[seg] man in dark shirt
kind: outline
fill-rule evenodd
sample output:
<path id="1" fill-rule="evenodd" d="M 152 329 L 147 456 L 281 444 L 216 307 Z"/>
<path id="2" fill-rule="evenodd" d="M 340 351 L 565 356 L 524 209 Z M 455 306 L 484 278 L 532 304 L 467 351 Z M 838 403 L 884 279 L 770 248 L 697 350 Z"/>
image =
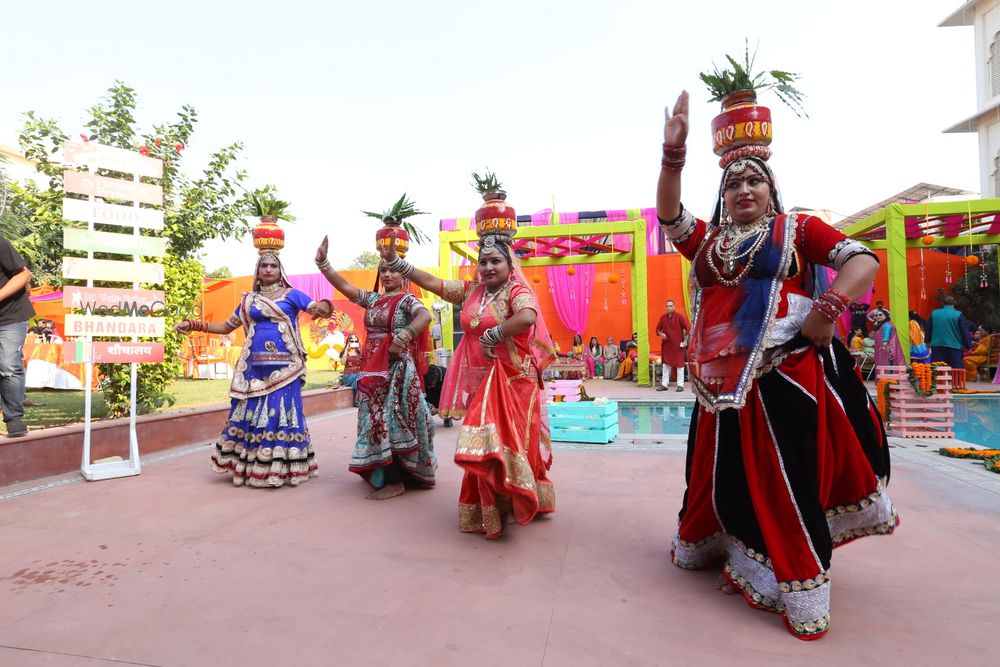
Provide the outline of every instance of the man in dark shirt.
<path id="1" fill-rule="evenodd" d="M 22 351 L 28 328 L 28 322 L 35 314 L 28 295 L 28 287 L 31 275 L 24 260 L 7 240 L 0 236 L 0 398 L 2 402 L 3 419 L 6 425 L 8 437 L 18 437 L 26 435 L 28 430 L 24 422 L 25 378 Z"/>

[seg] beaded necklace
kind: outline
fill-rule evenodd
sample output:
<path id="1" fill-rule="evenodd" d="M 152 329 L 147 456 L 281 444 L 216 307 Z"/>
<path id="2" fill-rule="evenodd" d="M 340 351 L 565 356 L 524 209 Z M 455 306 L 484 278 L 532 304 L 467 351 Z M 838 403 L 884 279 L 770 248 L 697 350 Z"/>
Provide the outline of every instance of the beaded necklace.
<path id="1" fill-rule="evenodd" d="M 733 287 L 741 283 L 752 267 L 754 258 L 769 237 L 771 217 L 765 215 L 752 222 L 744 225 L 728 224 L 718 233 L 709 250 L 707 260 L 709 267 L 720 284 L 729 287 Z M 742 260 L 743 268 L 736 274 L 736 266 Z"/>

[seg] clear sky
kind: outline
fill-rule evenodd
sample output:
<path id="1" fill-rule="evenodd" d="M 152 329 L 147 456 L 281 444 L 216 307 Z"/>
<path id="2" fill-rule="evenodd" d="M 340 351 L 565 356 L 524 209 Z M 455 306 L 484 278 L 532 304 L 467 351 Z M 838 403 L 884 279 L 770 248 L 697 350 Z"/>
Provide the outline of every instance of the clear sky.
<path id="1" fill-rule="evenodd" d="M 203 162 L 208 151 L 238 139 L 247 144 L 243 163 L 255 185 L 275 183 L 300 220 L 287 228 L 286 265 L 291 273 L 311 272 L 313 250 L 324 233 L 331 235 L 331 261 L 339 267 L 373 245 L 378 223 L 358 211 L 384 209 L 405 190 L 430 214 L 415 221 L 434 236 L 439 218 L 473 215 L 480 201 L 469 185 L 471 172 L 487 165 L 500 176 L 519 214 L 555 206 L 565 211 L 653 207 L 664 110 L 685 87 L 693 94 L 683 201 L 695 214 L 709 214 L 720 173 L 711 149 L 709 123 L 717 111 L 696 74 L 743 50 L 745 37 L 758 46 L 759 66 L 801 72 L 809 119 L 799 119 L 771 95 L 760 100 L 772 107 L 775 129 L 773 164 L 787 205 L 826 209 L 845 216 L 921 181 L 979 191 L 976 135 L 943 135 L 940 130 L 976 112 L 972 28 L 936 28 L 962 0 L 768 1 L 571 0 L 306 2 L 301 0 L 224 2 L 212 0 L 157 2 L 3 0 L 0 19 L 5 70 L 0 98 L 0 133 L 8 137 L 20 127 L 25 109 L 59 119 L 71 136 L 82 130 L 84 112 L 116 78 L 138 89 L 140 124 L 169 119 L 184 102 L 198 109 L 200 121 L 187 155 L 189 164 Z M 250 274 L 255 255 L 248 241 L 210 244 L 204 260 L 210 270 L 226 264 L 237 275 Z M 422 247 L 411 254 L 418 263 L 437 264 L 437 247 Z"/>

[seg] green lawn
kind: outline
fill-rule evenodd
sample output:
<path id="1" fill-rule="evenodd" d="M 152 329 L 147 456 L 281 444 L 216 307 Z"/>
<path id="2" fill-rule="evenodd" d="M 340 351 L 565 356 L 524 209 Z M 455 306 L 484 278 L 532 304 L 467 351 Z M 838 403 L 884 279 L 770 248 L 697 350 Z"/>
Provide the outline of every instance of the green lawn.
<path id="1" fill-rule="evenodd" d="M 31 430 L 80 422 L 84 420 L 85 394 L 81 391 L 49 390 L 28 390 L 27 399 L 45 405 L 25 408 L 25 420 Z M 201 405 L 228 402 L 229 380 L 197 380 L 179 379 L 170 384 L 167 391 L 176 397 L 176 403 L 160 412 L 170 412 Z M 308 371 L 304 390 L 323 388 L 341 374 L 333 371 Z M 92 418 L 101 420 L 106 414 L 102 393 L 94 392 L 92 396 Z"/>

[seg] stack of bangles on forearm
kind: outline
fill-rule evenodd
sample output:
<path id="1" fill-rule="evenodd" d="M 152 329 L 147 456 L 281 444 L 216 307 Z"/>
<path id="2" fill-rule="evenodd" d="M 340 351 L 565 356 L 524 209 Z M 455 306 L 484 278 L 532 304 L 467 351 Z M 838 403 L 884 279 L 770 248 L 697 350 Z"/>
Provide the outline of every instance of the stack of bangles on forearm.
<path id="1" fill-rule="evenodd" d="M 396 333 L 393 338 L 393 344 L 398 346 L 404 348 L 415 338 L 415 334 L 412 328 L 411 329 L 408 325 Z"/>
<path id="2" fill-rule="evenodd" d="M 485 347 L 494 347 L 500 344 L 506 337 L 500 325 L 497 325 L 486 330 L 480 338 L 480 343 Z"/>
<path id="3" fill-rule="evenodd" d="M 831 322 L 835 322 L 848 307 L 850 300 L 845 294 L 833 288 L 829 288 L 814 301 L 812 309 L 825 317 Z"/>
<path id="4" fill-rule="evenodd" d="M 209 323 L 204 321 L 188 319 L 184 321 L 188 324 L 188 332 L 207 332 Z"/>
<path id="5" fill-rule="evenodd" d="M 316 262 L 317 267 L 323 275 L 328 277 L 335 273 L 327 258 L 320 262 Z"/>
<path id="6" fill-rule="evenodd" d="M 663 156 L 661 162 L 661 167 L 666 170 L 673 173 L 680 173 L 685 165 L 686 155 L 686 146 L 680 146 L 678 147 L 670 146 L 664 143 L 663 146 Z"/>
<path id="7" fill-rule="evenodd" d="M 402 278 L 406 279 L 410 278 L 416 269 L 416 267 L 398 256 L 397 258 L 386 264 L 387 268 L 391 271 L 401 274 Z"/>

